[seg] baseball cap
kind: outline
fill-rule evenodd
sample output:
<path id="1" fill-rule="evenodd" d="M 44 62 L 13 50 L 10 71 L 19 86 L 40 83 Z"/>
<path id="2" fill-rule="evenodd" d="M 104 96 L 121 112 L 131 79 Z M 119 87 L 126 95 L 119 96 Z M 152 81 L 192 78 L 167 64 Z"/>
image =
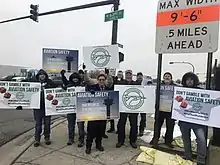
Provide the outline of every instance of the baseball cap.
<path id="1" fill-rule="evenodd" d="M 142 72 L 138 72 L 137 75 L 138 76 L 143 76 Z"/>
<path id="2" fill-rule="evenodd" d="M 129 73 L 132 74 L 132 70 L 127 70 L 126 69 L 125 74 Z"/>

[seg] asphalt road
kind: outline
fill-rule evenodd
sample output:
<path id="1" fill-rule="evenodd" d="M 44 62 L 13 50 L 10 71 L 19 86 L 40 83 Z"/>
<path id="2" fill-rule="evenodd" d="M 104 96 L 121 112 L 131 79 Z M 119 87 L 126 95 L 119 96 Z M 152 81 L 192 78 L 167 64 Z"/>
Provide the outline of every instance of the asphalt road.
<path id="1" fill-rule="evenodd" d="M 35 123 L 33 117 L 33 110 L 24 110 L 20 111 L 14 110 L 0 110 L 0 147 L 6 143 L 10 141 L 23 133 L 33 128 L 34 128 Z M 55 119 L 58 117 L 54 117 L 51 119 Z"/>

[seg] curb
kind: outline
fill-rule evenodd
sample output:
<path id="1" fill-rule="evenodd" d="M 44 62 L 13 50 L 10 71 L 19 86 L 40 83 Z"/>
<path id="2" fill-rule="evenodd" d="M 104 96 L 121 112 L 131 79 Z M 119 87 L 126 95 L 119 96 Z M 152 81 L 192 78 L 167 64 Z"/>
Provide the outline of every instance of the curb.
<path id="1" fill-rule="evenodd" d="M 0 161 L 0 165 L 12 165 L 21 157 L 23 153 L 27 151 L 29 147 L 33 145 L 34 141 L 34 136 L 33 138 L 34 130 L 35 129 L 33 129 L 29 131 L 20 136 L 4 145 L 0 148 L 0 154 L 2 157 L 2 159 Z M 61 124 L 65 122 L 66 120 L 67 119 L 58 118 L 57 121 L 53 121 L 55 122 L 51 125 L 51 129 L 52 129 Z M 28 136 L 29 138 L 29 139 L 21 145 L 16 144 L 18 143 L 24 141 L 25 137 L 27 139 Z"/>

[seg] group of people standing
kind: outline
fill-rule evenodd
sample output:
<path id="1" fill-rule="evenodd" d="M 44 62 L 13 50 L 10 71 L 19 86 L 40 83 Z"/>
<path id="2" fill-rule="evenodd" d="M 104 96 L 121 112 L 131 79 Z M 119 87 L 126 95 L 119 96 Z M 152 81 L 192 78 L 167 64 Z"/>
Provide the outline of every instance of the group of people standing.
<path id="1" fill-rule="evenodd" d="M 191 137 L 191 131 L 192 129 L 196 137 L 197 147 L 197 165 L 205 165 L 206 163 L 206 155 L 207 149 L 206 144 L 206 135 L 205 137 L 206 128 L 205 126 L 198 124 L 190 123 L 183 121 L 178 121 L 178 125 L 179 125 L 182 136 L 184 148 L 184 158 L 187 160 L 193 160 L 192 156 Z M 172 114 L 172 111 L 168 112 L 157 110 L 158 113 L 155 113 L 154 132 L 154 134 L 153 138 L 150 143 L 152 145 L 156 148 L 158 147 L 158 143 L 160 136 L 161 129 L 164 122 L 165 119 L 166 121 L 165 146 L 166 144 L 169 148 L 173 148 L 172 142 L 173 140 L 173 133 L 175 124 L 175 120 L 171 118 Z M 182 78 L 182 87 L 199 89 L 198 84 L 199 86 L 199 81 L 198 76 L 191 72 L 187 72 L 189 73 L 184 74 Z M 172 74 L 168 72 L 164 74 L 162 84 L 165 85 L 171 85 L 175 86 L 177 85 L 173 83 L 172 78 Z"/>
<path id="2" fill-rule="evenodd" d="M 118 71 L 117 76 L 111 76 L 108 69 L 99 73 L 96 79 L 90 78 L 86 70 L 86 66 L 82 65 L 84 70 L 79 70 L 79 72 L 75 72 L 70 75 L 69 80 L 65 77 L 65 70 L 61 71 L 62 81 L 63 82 L 61 87 L 64 89 L 71 87 L 85 86 L 85 90 L 94 93 L 95 91 L 114 90 L 114 85 L 141 85 L 143 79 L 143 75 L 141 72 L 137 74 L 137 78 L 135 82 L 133 79 L 133 75 L 132 70 L 125 70 L 125 78 L 122 71 Z M 38 147 L 40 144 L 42 129 L 42 122 L 44 119 L 44 136 L 46 145 L 51 145 L 50 136 L 50 130 L 51 116 L 45 116 L 45 109 L 44 94 L 43 90 L 49 88 L 55 88 L 59 86 L 49 79 L 48 74 L 44 70 L 40 70 L 36 76 L 36 80 L 25 80 L 31 82 L 36 81 L 41 83 L 42 88 L 41 93 L 40 109 L 34 110 L 34 118 L 36 122 L 35 129 L 35 141 L 34 146 Z M 130 145 L 134 148 L 138 148 L 136 143 L 138 134 L 139 131 L 139 136 L 143 136 L 144 130 L 146 126 L 146 114 L 144 113 L 140 114 L 141 118 L 138 131 L 138 117 L 139 113 L 120 113 L 120 117 L 117 126 L 117 131 L 115 128 L 114 120 L 110 120 L 110 128 L 107 133 L 116 132 L 118 135 L 118 141 L 115 147 L 119 148 L 124 145 L 125 139 L 125 127 L 127 119 L 129 117 L 130 125 L 130 135 L 129 133 Z M 197 139 L 197 159 L 198 165 L 204 165 L 206 157 L 206 149 L 205 128 L 201 125 L 179 121 L 179 124 L 184 144 L 185 158 L 191 160 L 192 156 L 190 134 L 191 130 L 193 130 Z M 87 137 L 86 142 L 86 153 L 90 155 L 93 141 L 95 138 L 96 148 L 100 151 L 104 151 L 104 147 L 102 145 L 102 138 L 109 138 L 106 134 L 106 127 L 107 122 L 103 120 L 98 121 L 88 121 L 87 128 L 87 134 L 84 129 L 85 127 L 85 122 L 77 122 L 79 135 L 79 139 L 78 147 L 83 147 L 85 136 Z M 158 110 L 155 116 L 154 131 L 154 136 L 150 144 L 157 148 L 160 135 L 161 127 L 166 119 L 166 128 L 165 143 L 168 147 L 173 148 L 172 142 L 173 140 L 173 133 L 175 122 L 171 117 L 171 112 L 165 112 Z M 67 145 L 72 145 L 74 142 L 75 134 L 76 114 L 67 114 L 68 128 L 68 140 Z M 197 76 L 193 73 L 190 72 L 185 74 L 182 79 L 182 86 L 190 88 L 198 88 L 199 81 Z M 172 73 L 166 72 L 163 77 L 162 85 L 175 85 L 172 80 Z"/>

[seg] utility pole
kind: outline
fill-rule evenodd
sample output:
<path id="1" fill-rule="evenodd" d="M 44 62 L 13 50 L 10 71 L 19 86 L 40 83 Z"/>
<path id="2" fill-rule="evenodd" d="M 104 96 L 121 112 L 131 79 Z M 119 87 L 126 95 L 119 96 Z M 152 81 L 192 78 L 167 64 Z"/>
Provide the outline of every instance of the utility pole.
<path id="1" fill-rule="evenodd" d="M 117 44 L 118 28 L 118 20 L 114 20 L 112 26 L 112 42 L 110 43 L 114 44 Z M 113 5 L 114 11 L 118 11 L 119 7 L 120 3 L 119 5 L 120 1 L 121 0 L 114 0 L 114 5 L 113 3 L 114 7 Z"/>

